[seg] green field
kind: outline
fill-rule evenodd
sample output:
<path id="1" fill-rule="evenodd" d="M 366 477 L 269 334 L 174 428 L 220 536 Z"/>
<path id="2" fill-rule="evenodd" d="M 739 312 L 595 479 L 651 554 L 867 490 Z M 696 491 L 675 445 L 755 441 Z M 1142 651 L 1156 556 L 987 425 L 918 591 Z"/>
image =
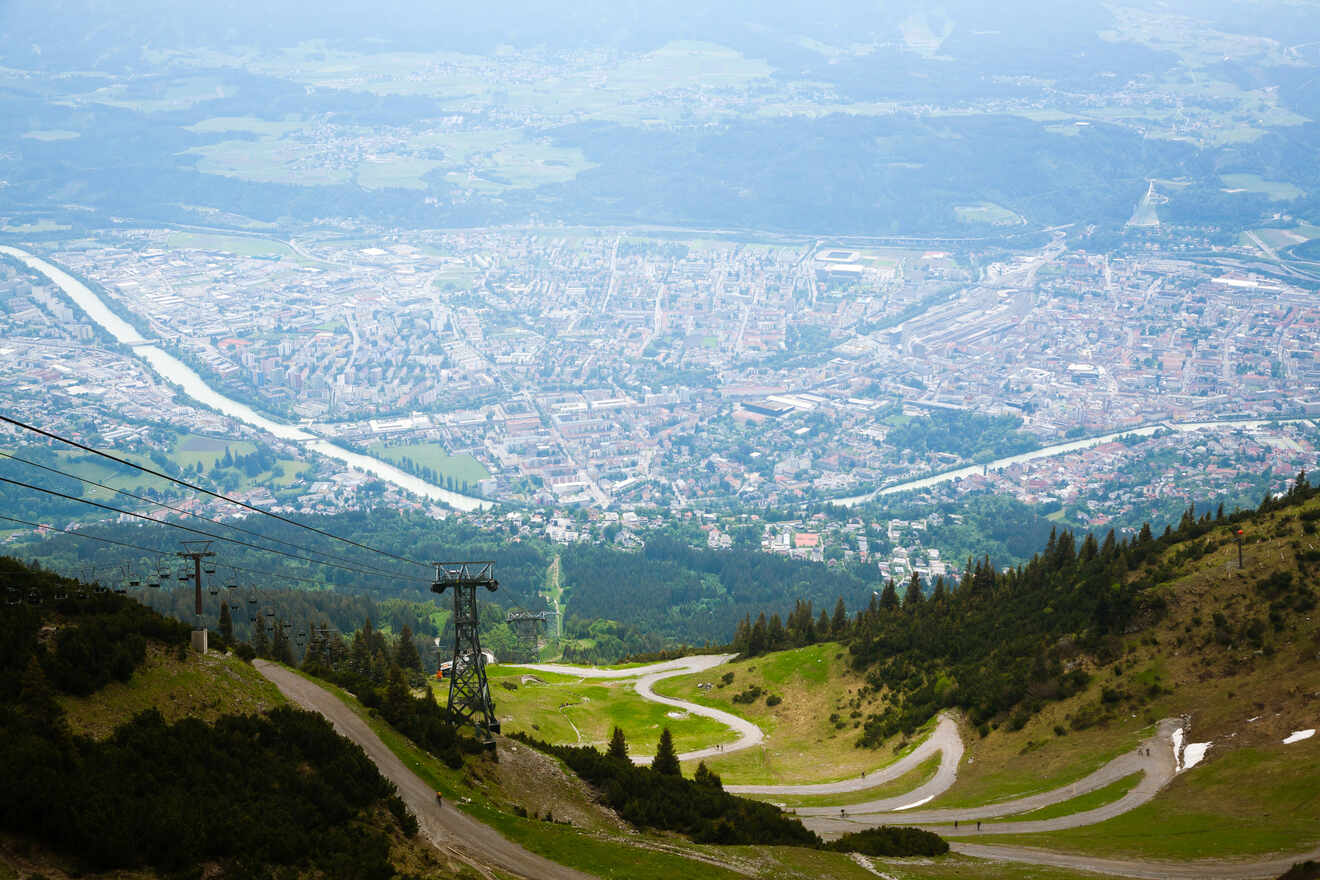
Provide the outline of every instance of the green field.
<path id="1" fill-rule="evenodd" d="M 488 669 L 497 713 L 506 731 L 521 731 L 554 744 L 606 746 L 614 726 L 623 729 L 633 754 L 652 755 L 663 728 L 669 727 L 680 752 L 733 741 L 736 737 L 733 731 L 717 721 L 685 713 L 657 703 L 643 700 L 633 689 L 635 679 L 582 679 L 531 671 L 514 666 L 493 666 Z M 524 681 L 532 676 L 542 683 Z M 506 684 L 517 685 L 511 691 Z"/>
<path id="2" fill-rule="evenodd" d="M 450 455 L 441 443 L 420 443 L 391 445 L 378 442 L 368 446 L 368 454 L 401 466 L 405 459 L 411 459 L 416 466 L 432 468 L 442 481 L 451 476 L 457 486 L 465 482 L 470 486 L 490 477 L 490 473 L 482 463 L 468 454 Z"/>

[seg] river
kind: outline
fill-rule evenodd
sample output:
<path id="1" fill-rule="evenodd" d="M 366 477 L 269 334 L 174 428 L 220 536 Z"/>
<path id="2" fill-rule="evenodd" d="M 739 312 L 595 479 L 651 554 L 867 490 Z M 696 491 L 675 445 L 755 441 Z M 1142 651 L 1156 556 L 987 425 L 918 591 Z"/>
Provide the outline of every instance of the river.
<path id="1" fill-rule="evenodd" d="M 492 502 L 454 492 L 407 473 L 392 464 L 349 450 L 306 429 L 265 417 L 246 405 L 215 391 L 195 371 L 160 347 L 149 343 L 130 325 L 112 312 L 92 290 L 62 269 L 28 252 L 9 246 L 0 246 L 0 253 L 15 258 L 60 286 L 85 314 L 112 335 L 119 343 L 129 346 L 135 355 L 148 364 L 158 375 L 182 389 L 193 400 L 281 439 L 296 442 L 319 454 L 335 459 L 354 469 L 368 473 L 418 496 L 444 503 L 458 510 L 469 511 L 492 507 Z"/>
<path id="2" fill-rule="evenodd" d="M 1268 424 L 1313 423 L 1310 419 L 1257 419 L 1253 420 L 1227 420 L 1178 423 L 1169 422 L 1132 428 L 1103 435 L 1049 445 L 1024 453 L 887 486 L 865 494 L 831 500 L 832 504 L 844 507 L 852 507 L 887 495 L 927 488 L 989 471 L 999 471 L 1017 464 L 1086 449 L 1114 441 L 1124 436 L 1150 436 L 1162 428 L 1181 432 L 1228 427 L 1255 429 Z"/>

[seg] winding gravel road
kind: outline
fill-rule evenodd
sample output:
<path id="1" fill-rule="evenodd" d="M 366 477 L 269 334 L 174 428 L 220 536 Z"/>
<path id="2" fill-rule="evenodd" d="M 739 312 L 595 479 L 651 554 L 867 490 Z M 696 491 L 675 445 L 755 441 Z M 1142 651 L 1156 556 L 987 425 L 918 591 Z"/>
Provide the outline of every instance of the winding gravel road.
<path id="1" fill-rule="evenodd" d="M 726 785 L 725 790 L 735 794 L 782 795 L 822 795 L 846 793 L 868 789 L 898 778 L 918 766 L 935 753 L 942 753 L 941 762 L 935 776 L 926 783 L 900 796 L 850 806 L 848 811 L 875 813 L 895 810 L 907 805 L 927 801 L 952 786 L 964 749 L 956 723 L 948 716 L 942 715 L 931 735 L 906 756 L 890 765 L 860 777 L 829 783 L 786 785 Z M 839 807 L 796 808 L 798 816 L 821 816 L 837 814 Z"/>
<path id="2" fill-rule="evenodd" d="M 351 709 L 331 693 L 281 666 L 258 659 L 253 661 L 255 668 L 296 704 L 326 717 L 340 734 L 358 744 L 379 769 L 397 788 L 400 796 L 416 816 L 422 833 L 437 847 L 467 861 L 509 872 L 527 880 L 592 880 L 592 876 L 545 859 L 508 840 L 493 829 L 451 806 L 438 807 L 434 790 L 403 763 Z"/>
<path id="3" fill-rule="evenodd" d="M 726 786 L 732 794 L 826 794 L 856 791 L 897 778 L 939 751 L 942 761 L 934 779 L 904 795 L 848 806 L 846 816 L 834 815 L 838 807 L 799 808 L 796 812 L 806 826 L 828 838 L 880 824 L 919 825 L 944 834 L 953 834 L 952 820 L 959 820 L 959 837 L 1060 830 L 1105 821 L 1152 799 L 1175 775 L 1172 735 L 1181 723 L 1171 718 L 1161 721 L 1155 735 L 1081 780 L 1048 792 L 977 808 L 918 811 L 914 809 L 952 786 L 964 749 L 955 721 L 943 715 L 930 737 L 903 759 L 865 778 L 813 785 L 759 786 Z M 498 832 L 453 808 L 437 808 L 431 788 L 397 758 L 362 720 L 330 692 L 278 665 L 257 659 L 253 665 L 295 703 L 327 717 L 339 732 L 363 748 L 417 816 L 423 833 L 438 848 L 480 865 L 488 865 L 530 880 L 591 880 L 591 876 L 547 860 L 502 837 Z M 949 842 L 952 851 L 971 857 L 1088 871 L 1143 880 L 1252 880 L 1279 876 L 1296 862 L 1320 858 L 1320 847 L 1308 853 L 1247 862 L 1222 860 L 1178 863 L 1104 858 L 1016 846 L 986 845 L 957 840 Z M 707 670 L 726 662 L 732 655 L 705 655 L 623 670 L 595 669 L 554 664 L 533 664 L 523 668 L 588 678 L 639 678 L 634 688 L 644 698 L 726 723 L 740 733 L 740 741 L 723 749 L 723 753 L 757 744 L 764 738 L 758 727 L 729 713 L 654 694 L 653 685 L 664 678 Z M 979 832 L 961 823 L 1013 815 L 1048 806 L 1097 789 L 1140 770 L 1145 776 L 1125 797 L 1096 809 L 1052 819 L 984 825 Z M 710 748 L 683 754 L 684 759 L 720 753 Z M 646 764 L 650 757 L 633 759 Z"/>
<path id="4" fill-rule="evenodd" d="M 973 808 L 902 811 L 878 817 L 877 813 L 895 810 L 894 802 L 918 803 L 918 790 L 901 797 L 848 807 L 846 818 L 837 814 L 839 808 L 798 809 L 806 825 L 824 836 L 835 836 L 882 822 L 886 824 L 919 825 L 942 834 L 954 834 L 953 821 L 961 823 L 956 832 L 959 836 L 1028 833 L 1059 830 L 1097 823 L 1126 812 L 1152 799 L 1175 775 L 1172 735 L 1181 726 L 1177 719 L 1165 719 L 1159 723 L 1156 733 L 1137 748 L 1115 758 L 1087 776 L 1070 784 L 1035 795 Z M 1015 815 L 1049 806 L 1098 789 L 1139 771 L 1145 774 L 1134 788 L 1118 800 L 1091 810 L 1045 820 L 988 824 L 976 831 L 974 821 Z M 969 831 L 967 823 L 974 823 Z"/>
<path id="5" fill-rule="evenodd" d="M 725 663 L 736 655 L 724 654 L 720 655 L 699 655 L 627 669 L 603 669 L 555 664 L 518 664 L 519 668 L 593 679 L 639 678 L 634 686 L 635 691 L 644 699 L 718 721 L 736 731 L 740 737 L 733 743 L 681 753 L 680 760 L 697 760 L 738 751 L 760 744 L 765 736 L 759 727 L 745 719 L 721 710 L 656 694 L 653 689 L 655 684 L 664 679 L 708 670 Z M 631 760 L 638 764 L 649 764 L 654 757 L 634 755 Z"/>

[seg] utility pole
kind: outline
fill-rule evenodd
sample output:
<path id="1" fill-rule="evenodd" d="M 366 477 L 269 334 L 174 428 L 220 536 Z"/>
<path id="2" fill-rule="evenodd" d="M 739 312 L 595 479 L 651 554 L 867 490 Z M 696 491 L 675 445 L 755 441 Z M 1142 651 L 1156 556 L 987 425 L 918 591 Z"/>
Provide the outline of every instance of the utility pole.
<path id="1" fill-rule="evenodd" d="M 498 588 L 498 582 L 493 576 L 493 561 L 476 562 L 434 563 L 436 574 L 431 590 L 440 595 L 452 587 L 454 591 L 454 643 L 449 681 L 450 685 L 447 706 L 448 711 L 475 726 L 490 749 L 495 745 L 492 734 L 500 732 L 500 724 L 495 718 L 485 667 L 486 662 L 479 641 L 476 589 L 480 585 L 493 592 Z"/>
<path id="2" fill-rule="evenodd" d="M 1238 552 L 1239 571 L 1244 567 L 1243 554 L 1243 546 L 1244 530 L 1239 528 L 1235 531 L 1235 536 Z"/>
<path id="3" fill-rule="evenodd" d="M 202 562 L 204 558 L 214 557 L 215 553 L 209 550 L 212 541 L 183 541 L 184 550 L 175 554 L 181 558 L 193 561 L 193 577 L 195 589 L 195 617 L 191 640 L 192 650 L 203 655 L 207 652 L 207 632 L 203 615 L 202 584 Z M 207 572 L 212 574 L 215 568 L 209 567 Z"/>

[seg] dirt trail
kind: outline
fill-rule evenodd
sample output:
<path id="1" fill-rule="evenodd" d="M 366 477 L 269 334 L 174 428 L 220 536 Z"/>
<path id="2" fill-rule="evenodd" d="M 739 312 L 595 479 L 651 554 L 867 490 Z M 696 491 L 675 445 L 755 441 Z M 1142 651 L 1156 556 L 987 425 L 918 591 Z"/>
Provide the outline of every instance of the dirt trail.
<path id="1" fill-rule="evenodd" d="M 493 829 L 450 806 L 438 807 L 434 790 L 404 764 L 348 706 L 323 688 L 280 666 L 261 660 L 254 660 L 254 666 L 296 704 L 326 717 L 340 734 L 358 744 L 386 777 L 397 786 L 400 796 L 417 817 L 422 833 L 435 845 L 443 850 L 465 854 L 479 863 L 532 880 L 592 880 L 592 876 L 545 859 L 506 839 Z"/>

